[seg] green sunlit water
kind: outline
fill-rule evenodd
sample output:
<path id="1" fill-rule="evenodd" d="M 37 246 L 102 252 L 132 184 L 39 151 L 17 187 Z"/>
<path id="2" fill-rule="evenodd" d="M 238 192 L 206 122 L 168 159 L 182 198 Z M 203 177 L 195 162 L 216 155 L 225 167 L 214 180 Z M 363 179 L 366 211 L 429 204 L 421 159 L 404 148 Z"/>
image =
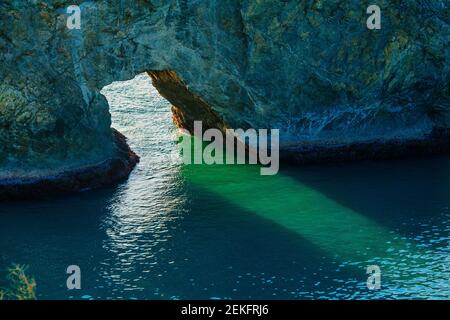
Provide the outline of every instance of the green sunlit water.
<path id="1" fill-rule="evenodd" d="M 114 125 L 129 138 L 130 145 L 143 159 L 127 181 L 119 186 L 66 197 L 30 202 L 0 204 L 0 267 L 4 269 L 11 262 L 27 264 L 38 282 L 38 298 L 87 299 L 123 298 L 128 299 L 231 299 L 289 299 L 448 298 L 450 294 L 449 269 L 450 205 L 450 156 L 411 160 L 296 167 L 283 166 L 277 176 L 261 176 L 259 166 L 237 165 L 230 166 L 182 165 L 177 142 L 177 133 L 171 122 L 170 105 L 156 93 L 146 76 L 142 75 L 129 82 L 115 83 L 103 90 L 110 103 Z M 73 263 L 82 268 L 82 291 L 67 291 L 65 269 Z M 379 265 L 382 271 L 382 290 L 369 291 L 366 286 L 366 266 Z"/>
<path id="2" fill-rule="evenodd" d="M 427 252 L 383 225 L 334 200 L 313 187 L 301 182 L 301 170 L 291 176 L 282 173 L 276 176 L 259 176 L 259 166 L 209 166 L 205 165 L 197 166 L 184 166 L 184 173 L 188 181 L 203 190 L 217 195 L 255 215 L 271 221 L 303 238 L 326 254 L 350 265 L 357 265 L 361 262 L 366 261 L 366 265 L 378 265 L 383 266 L 385 276 L 404 284 L 428 278 L 433 273 L 440 274 L 443 278 L 435 283 L 438 287 L 442 284 L 444 288 L 443 292 L 448 289 L 448 283 L 445 278 L 447 268 L 445 258 L 442 265 L 432 269 L 426 269 L 420 270 L 420 265 L 426 265 L 429 257 Z M 403 274 L 399 272 L 399 267 L 407 267 Z M 418 267 L 412 274 L 406 270 Z"/>

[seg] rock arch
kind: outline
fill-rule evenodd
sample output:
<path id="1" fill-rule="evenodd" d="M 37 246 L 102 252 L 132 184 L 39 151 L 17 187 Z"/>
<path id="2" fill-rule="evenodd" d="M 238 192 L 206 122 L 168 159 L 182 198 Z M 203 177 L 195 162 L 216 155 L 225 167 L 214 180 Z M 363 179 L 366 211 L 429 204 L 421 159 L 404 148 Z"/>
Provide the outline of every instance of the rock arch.
<path id="1" fill-rule="evenodd" d="M 286 1 L 270 0 L 261 2 L 242 0 L 209 1 L 161 0 L 80 1 L 82 25 L 80 31 L 66 28 L 65 1 L 4 1 L 0 5 L 0 145 L 0 193 L 20 194 L 23 188 L 35 192 L 38 185 L 54 188 L 50 181 L 68 181 L 63 189 L 80 189 L 90 185 L 79 181 L 84 173 L 99 173 L 96 179 L 103 184 L 125 177 L 138 159 L 124 142 L 124 137 L 112 130 L 106 99 L 100 93 L 101 88 L 114 81 L 127 80 L 142 72 L 149 72 L 158 90 L 174 104 L 174 118 L 178 124 L 189 129 L 192 120 L 203 120 L 209 126 L 239 128 L 280 128 L 283 160 L 296 162 L 384 157 L 448 150 L 450 68 L 448 44 L 450 37 L 448 1 L 394 3 L 383 9 L 383 29 L 374 31 L 366 30 L 366 8 L 358 1 Z"/>

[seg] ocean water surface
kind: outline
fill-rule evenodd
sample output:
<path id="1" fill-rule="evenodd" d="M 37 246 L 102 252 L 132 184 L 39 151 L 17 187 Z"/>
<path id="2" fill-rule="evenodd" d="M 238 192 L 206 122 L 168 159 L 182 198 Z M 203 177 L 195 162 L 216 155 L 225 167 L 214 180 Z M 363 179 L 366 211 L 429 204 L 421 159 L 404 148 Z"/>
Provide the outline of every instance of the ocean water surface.
<path id="1" fill-rule="evenodd" d="M 114 83 L 103 90 L 110 103 L 114 127 L 126 135 L 132 148 L 141 156 L 141 161 L 128 180 L 118 186 L 69 196 L 36 201 L 0 203 L 0 267 L 3 271 L 11 262 L 29 265 L 29 272 L 36 278 L 38 299 L 366 299 L 379 298 L 450 299 L 450 156 L 421 159 L 295 167 L 282 166 L 277 176 L 260 176 L 258 166 L 188 166 L 181 164 L 176 131 L 171 119 L 170 104 L 159 96 L 147 75 L 140 75 L 131 81 Z M 66 267 L 77 264 L 81 269 L 82 290 L 68 290 L 66 286 Z M 378 265 L 381 270 L 381 290 L 368 290 L 366 268 L 370 265 Z"/>

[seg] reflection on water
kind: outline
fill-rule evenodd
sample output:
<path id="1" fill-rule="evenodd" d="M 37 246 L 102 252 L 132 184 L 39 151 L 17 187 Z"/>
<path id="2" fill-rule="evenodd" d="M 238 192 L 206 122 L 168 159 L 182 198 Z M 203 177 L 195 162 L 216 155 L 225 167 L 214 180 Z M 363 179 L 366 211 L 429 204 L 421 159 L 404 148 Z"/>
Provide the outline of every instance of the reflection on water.
<path id="1" fill-rule="evenodd" d="M 175 130 L 172 125 L 169 104 L 156 93 L 147 76 L 142 75 L 129 82 L 115 83 L 103 90 L 110 102 L 114 125 L 127 136 L 132 147 L 143 159 L 128 181 L 119 186 L 68 197 L 35 202 L 0 204 L 0 267 L 12 262 L 29 264 L 38 284 L 38 296 L 42 298 L 125 299 L 271 298 L 278 299 L 319 298 L 342 299 L 361 298 L 448 298 L 450 294 L 449 269 L 450 203 L 450 156 L 413 160 L 285 168 L 276 176 L 260 176 L 257 166 L 184 166 L 179 163 Z M 72 264 L 80 265 L 82 272 L 82 291 L 67 291 L 65 268 Z M 366 286 L 366 267 L 373 264 L 379 265 L 382 271 L 382 290 L 369 291 Z"/>

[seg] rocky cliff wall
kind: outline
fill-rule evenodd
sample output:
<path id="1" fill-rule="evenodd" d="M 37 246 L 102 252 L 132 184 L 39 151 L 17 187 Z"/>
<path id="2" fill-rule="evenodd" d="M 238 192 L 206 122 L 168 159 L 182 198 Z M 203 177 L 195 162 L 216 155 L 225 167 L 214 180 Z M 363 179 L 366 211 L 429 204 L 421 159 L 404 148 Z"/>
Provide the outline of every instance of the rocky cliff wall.
<path id="1" fill-rule="evenodd" d="M 349 146 L 377 141 L 382 144 L 391 142 L 426 141 L 434 131 L 444 132 L 449 128 L 450 94 L 450 1 L 376 0 L 382 11 L 382 30 L 368 30 L 366 25 L 368 1 L 352 0 L 291 1 L 269 0 L 158 0 L 74 1 L 81 7 L 81 30 L 68 30 L 66 8 L 73 3 L 55 0 L 9 0 L 0 2 L 0 176 L 4 179 L 72 169 L 96 164 L 115 157 L 118 152 L 113 137 L 107 101 L 100 93 L 101 89 L 112 82 L 130 79 L 139 73 L 150 72 L 158 89 L 174 103 L 175 117 L 185 128 L 198 115 L 207 113 L 205 120 L 220 127 L 241 128 L 280 128 L 282 146 L 292 154 L 316 146 Z M 169 71 L 176 76 L 176 81 L 157 81 L 157 75 Z"/>

